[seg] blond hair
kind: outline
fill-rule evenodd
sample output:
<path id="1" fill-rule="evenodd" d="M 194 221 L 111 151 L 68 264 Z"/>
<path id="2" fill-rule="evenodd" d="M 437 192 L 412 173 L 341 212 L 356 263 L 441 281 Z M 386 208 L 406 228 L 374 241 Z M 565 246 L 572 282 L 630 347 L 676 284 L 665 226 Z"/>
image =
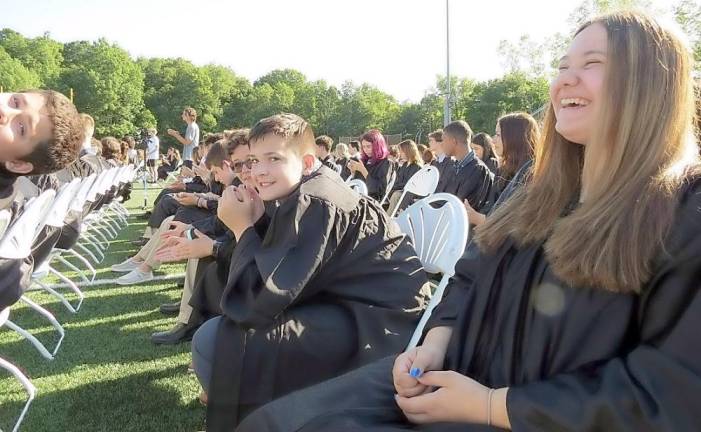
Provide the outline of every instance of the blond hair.
<path id="1" fill-rule="evenodd" d="M 594 24 L 603 25 L 607 32 L 608 49 L 603 108 L 593 138 L 585 147 L 567 140 L 556 132 L 553 106 L 549 106 L 544 122 L 542 139 L 536 150 L 531 181 L 495 212 L 476 232 L 476 240 L 483 252 L 495 251 L 509 236 L 520 246 L 545 241 L 545 252 L 556 276 L 568 284 L 596 287 L 618 292 L 639 292 L 651 276 L 653 260 L 662 250 L 664 240 L 672 224 L 680 189 L 689 171 L 698 172 L 698 157 L 692 131 L 694 108 L 691 56 L 683 43 L 651 18 L 635 12 L 620 12 L 597 18 L 582 26 L 577 33 Z M 567 215 L 578 195 L 582 203 Z"/>

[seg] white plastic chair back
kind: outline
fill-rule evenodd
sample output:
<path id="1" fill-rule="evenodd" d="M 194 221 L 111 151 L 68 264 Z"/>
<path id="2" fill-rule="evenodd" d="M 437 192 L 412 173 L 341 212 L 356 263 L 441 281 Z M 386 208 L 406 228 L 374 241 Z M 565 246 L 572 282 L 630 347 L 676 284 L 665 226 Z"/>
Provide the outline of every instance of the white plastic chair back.
<path id="1" fill-rule="evenodd" d="M 387 185 L 386 192 L 381 201 L 380 202 L 381 205 L 385 205 L 384 204 L 389 197 L 389 196 L 396 181 L 397 177 L 397 170 L 393 170 L 389 181 Z"/>
<path id="2" fill-rule="evenodd" d="M 12 213 L 9 210 L 5 209 L 4 210 L 0 210 L 0 237 L 1 239 L 10 223 L 12 217 Z"/>
<path id="3" fill-rule="evenodd" d="M 413 348 L 418 342 L 432 311 L 441 300 L 447 283 L 454 273 L 455 264 L 463 254 L 467 244 L 469 224 L 465 208 L 458 198 L 451 194 L 439 193 L 420 200 L 410 206 L 395 219 L 401 229 L 411 240 L 417 254 L 425 270 L 430 273 L 441 273 L 442 277 L 411 339 L 408 348 Z M 434 208 L 431 204 L 443 202 L 442 207 Z"/>
<path id="4" fill-rule="evenodd" d="M 86 198 L 86 201 L 91 202 L 95 201 L 98 194 L 102 193 L 104 190 L 102 186 L 108 174 L 107 170 L 98 174 L 89 191 Z"/>
<path id="5" fill-rule="evenodd" d="M 31 252 L 31 248 L 38 226 L 43 224 L 42 220 L 46 215 L 56 194 L 54 190 L 47 190 L 39 196 L 28 201 L 24 206 L 24 210 L 20 216 L 15 220 L 7 230 L 0 242 L 0 257 L 8 259 L 22 259 L 27 257 Z"/>
<path id="6" fill-rule="evenodd" d="M 351 180 L 347 183 L 349 187 L 358 193 L 365 196 L 368 196 L 368 189 L 366 183 L 359 179 L 354 179 L 352 180 Z"/>
<path id="7" fill-rule="evenodd" d="M 415 195 L 423 197 L 428 196 L 434 193 L 437 187 L 439 180 L 439 171 L 435 166 L 429 165 L 425 165 L 412 176 L 404 187 L 399 200 L 395 208 L 391 209 L 390 216 L 394 217 L 406 194 L 411 193 Z"/>
<path id="8" fill-rule="evenodd" d="M 50 226 L 59 228 L 63 227 L 65 218 L 70 208 L 71 203 L 75 198 L 82 184 L 82 178 L 75 178 L 69 183 L 62 186 L 59 191 L 45 219 L 45 224 Z"/>
<path id="9" fill-rule="evenodd" d="M 70 210 L 81 212 L 86 201 L 89 193 L 98 175 L 94 173 L 87 177 L 82 179 L 81 185 L 75 197 L 70 206 Z"/>

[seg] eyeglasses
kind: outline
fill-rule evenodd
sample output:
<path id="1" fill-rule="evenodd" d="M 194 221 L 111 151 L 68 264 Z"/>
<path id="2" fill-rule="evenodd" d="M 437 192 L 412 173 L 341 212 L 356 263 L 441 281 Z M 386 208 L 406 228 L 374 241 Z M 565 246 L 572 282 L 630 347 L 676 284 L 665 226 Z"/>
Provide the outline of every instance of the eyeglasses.
<path id="1" fill-rule="evenodd" d="M 234 173 L 241 173 L 244 166 L 248 169 L 251 170 L 253 165 L 254 161 L 250 158 L 242 161 L 236 161 L 232 162 L 231 166 Z"/>

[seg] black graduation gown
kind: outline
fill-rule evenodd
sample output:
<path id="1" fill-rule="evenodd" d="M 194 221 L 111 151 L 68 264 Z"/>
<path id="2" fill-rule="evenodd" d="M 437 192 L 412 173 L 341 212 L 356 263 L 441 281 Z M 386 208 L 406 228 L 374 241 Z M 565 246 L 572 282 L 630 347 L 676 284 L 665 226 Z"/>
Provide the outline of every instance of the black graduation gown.
<path id="1" fill-rule="evenodd" d="M 499 164 L 497 159 L 493 157 L 483 161 L 493 175 L 496 175 L 499 167 Z"/>
<path id="2" fill-rule="evenodd" d="M 17 302 L 24 292 L 30 286 L 30 280 L 33 269 L 33 260 L 31 255 L 26 259 L 10 259 L 0 258 L 0 311 Z M 0 170 L 0 209 L 5 210 L 10 210 L 14 215 L 19 210 L 15 200 L 17 193 L 15 186 L 17 176 L 7 173 L 4 170 Z"/>
<path id="3" fill-rule="evenodd" d="M 438 168 L 439 174 L 439 182 L 436 191 L 442 190 L 446 181 L 453 172 L 454 168 L 455 160 L 451 157 L 445 156 L 442 162 L 440 162 L 436 158 L 431 164 Z"/>
<path id="4" fill-rule="evenodd" d="M 488 204 L 493 183 L 493 175 L 489 170 L 485 164 L 476 157 L 475 157 L 464 166 L 456 171 L 457 162 L 453 167 L 446 169 L 444 176 L 445 180 L 436 190 L 436 192 L 443 192 L 452 194 L 456 196 L 462 201 L 467 199 L 471 206 L 479 212 L 483 211 L 483 207 Z"/>
<path id="5" fill-rule="evenodd" d="M 336 164 L 341 167 L 340 177 L 344 180 L 348 179 L 351 176 L 351 172 L 347 165 L 350 160 L 349 158 L 339 158 L 337 159 L 336 160 Z"/>
<path id="6" fill-rule="evenodd" d="M 406 183 L 410 180 L 413 175 L 421 169 L 421 165 L 414 163 L 407 163 L 398 168 L 397 177 L 392 189 L 400 191 L 405 187 Z"/>
<path id="7" fill-rule="evenodd" d="M 507 241 L 494 255 L 482 255 L 471 245 L 456 267 L 456 275 L 448 286 L 445 298 L 435 310 L 427 328 L 443 325 L 454 327 L 444 368 L 457 371 L 493 388 L 508 386 L 507 407 L 513 431 L 701 431 L 701 355 L 699 330 L 701 322 L 701 182 L 698 178 L 682 195 L 675 220 L 662 252 L 654 262 L 653 275 L 638 294 L 613 293 L 600 288 L 570 286 L 555 277 L 540 244 L 519 248 Z M 270 404 L 248 417 L 240 431 L 359 430 L 337 426 L 362 426 L 362 430 L 484 430 L 484 426 L 454 425 L 410 426 L 394 404 L 391 373 L 392 359 L 388 358 L 321 385 L 315 386 Z M 354 393 L 353 398 L 333 398 L 343 390 Z M 330 412 L 335 413 L 332 419 L 320 419 Z"/>
<path id="8" fill-rule="evenodd" d="M 239 239 L 232 257 L 228 282 L 221 303 L 224 315 L 218 331 L 208 407 L 207 424 L 210 431 L 231 431 L 245 406 L 256 406 L 292 391 L 337 375 L 355 367 L 404 349 L 423 309 L 426 277 L 411 245 L 376 202 L 353 193 L 336 173 L 323 166 L 304 179 L 299 188 L 282 201 L 272 216 L 265 236 L 261 238 L 254 229 L 247 230 Z"/>
<path id="9" fill-rule="evenodd" d="M 365 179 L 360 173 L 356 173 L 355 177 L 366 182 L 369 196 L 379 201 L 384 197 L 393 169 L 392 163 L 387 158 L 382 160 L 378 160 L 373 163 L 369 160 L 364 163 L 369 175 Z"/>

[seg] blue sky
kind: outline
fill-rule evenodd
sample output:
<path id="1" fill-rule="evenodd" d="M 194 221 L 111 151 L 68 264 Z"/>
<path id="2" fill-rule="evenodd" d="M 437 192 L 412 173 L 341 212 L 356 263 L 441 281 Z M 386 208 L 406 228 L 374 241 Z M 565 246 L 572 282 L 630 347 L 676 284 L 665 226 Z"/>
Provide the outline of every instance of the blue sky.
<path id="1" fill-rule="evenodd" d="M 0 27 L 9 27 L 31 38 L 47 32 L 58 41 L 107 39 L 117 43 L 133 56 L 184 57 L 199 65 L 214 63 L 230 66 L 236 73 L 253 80 L 275 68 L 291 67 L 300 70 L 310 79 L 324 79 L 336 86 L 347 80 L 372 83 L 401 100 L 418 100 L 435 82 L 436 75 L 445 73 L 445 0 L 353 0 L 347 1 L 273 0 L 226 1 L 140 0 L 32 0 L 5 2 L 0 20 Z M 556 32 L 569 32 L 568 15 L 582 0 L 523 1 L 519 0 L 451 0 L 451 73 L 481 80 L 501 76 L 505 70 L 496 52 L 500 39 L 516 40 L 522 33 L 540 39 Z M 656 7 L 669 8 L 670 0 L 653 1 Z"/>

